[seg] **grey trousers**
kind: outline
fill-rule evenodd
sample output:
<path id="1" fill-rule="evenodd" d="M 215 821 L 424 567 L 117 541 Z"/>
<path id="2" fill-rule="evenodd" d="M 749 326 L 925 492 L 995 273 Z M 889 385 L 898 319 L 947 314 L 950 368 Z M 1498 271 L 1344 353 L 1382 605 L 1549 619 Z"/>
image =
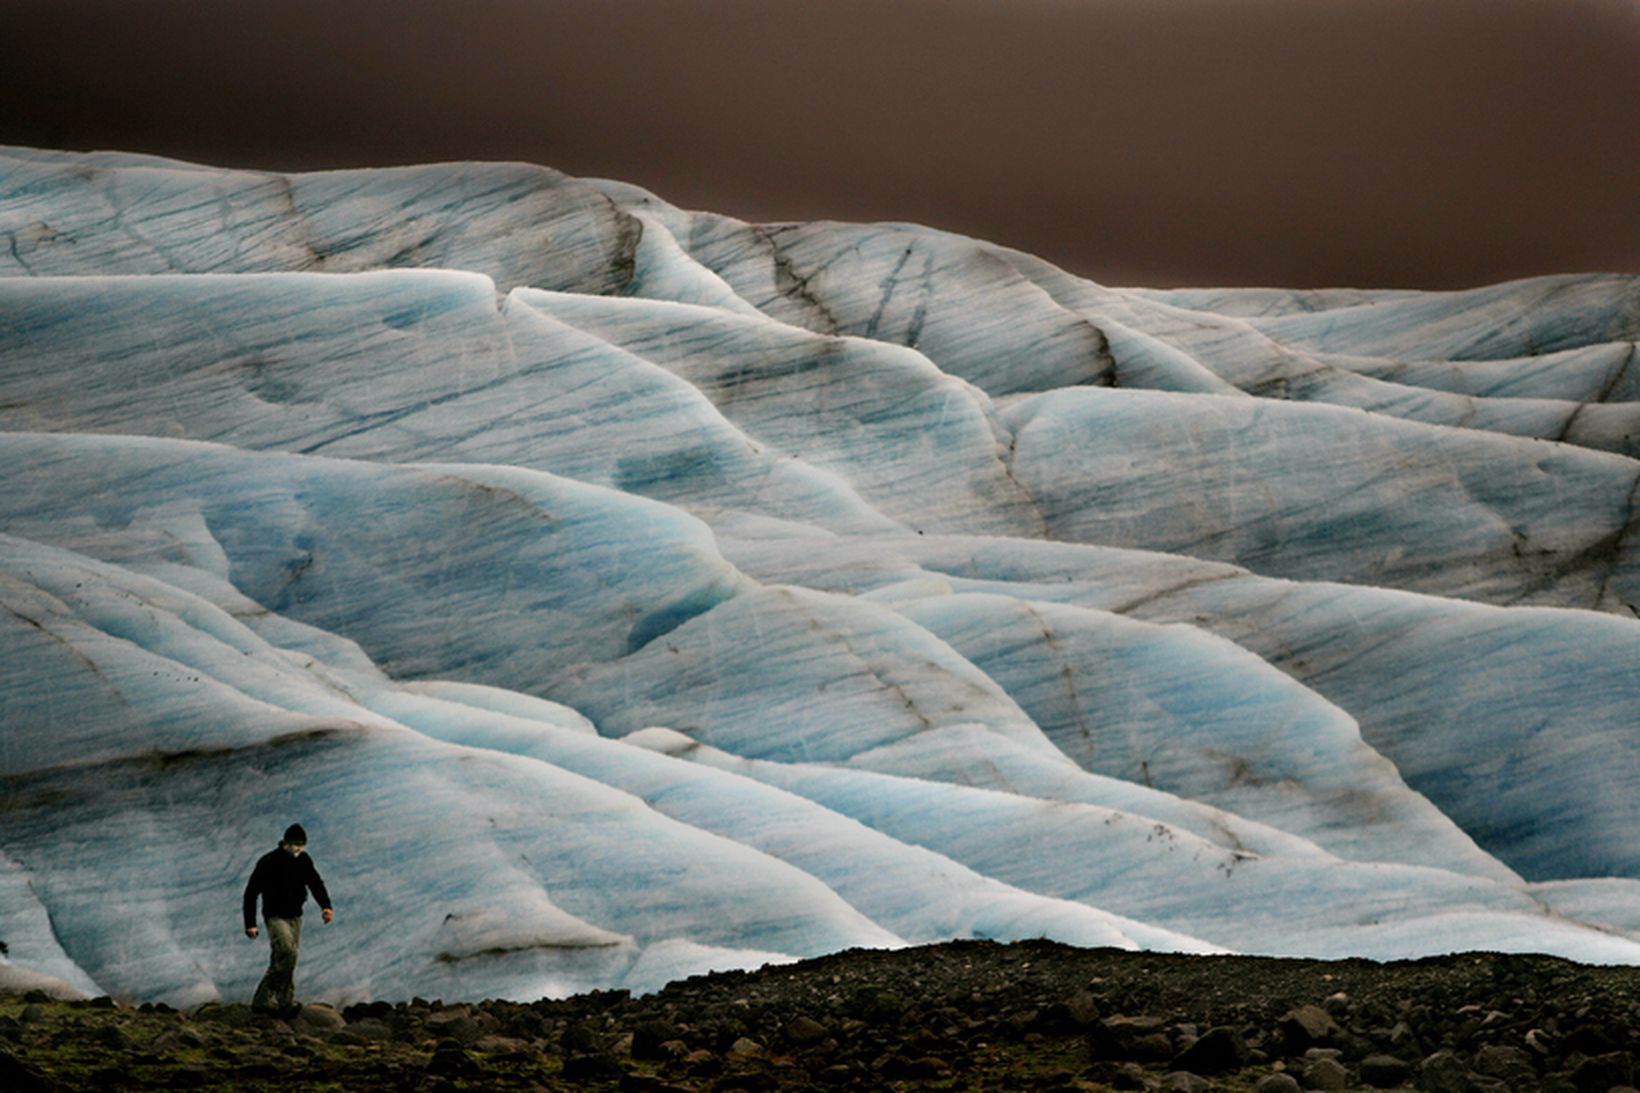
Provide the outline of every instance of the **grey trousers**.
<path id="1" fill-rule="evenodd" d="M 295 1007 L 294 972 L 298 960 L 302 918 L 270 918 L 264 919 L 271 949 L 269 966 L 255 993 L 252 1005 L 254 1009 L 281 1012 Z"/>

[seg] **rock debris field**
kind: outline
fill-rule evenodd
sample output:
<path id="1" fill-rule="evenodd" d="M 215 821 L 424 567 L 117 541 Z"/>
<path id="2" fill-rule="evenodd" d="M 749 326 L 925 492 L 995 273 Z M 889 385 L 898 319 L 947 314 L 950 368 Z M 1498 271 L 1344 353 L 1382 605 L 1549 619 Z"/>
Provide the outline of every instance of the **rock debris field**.
<path id="1" fill-rule="evenodd" d="M 1640 1019 L 1640 969 L 1578 965 L 1552 957 L 1472 954 L 1388 963 L 1138 953 L 1037 942 L 1001 943 L 966 941 L 889 952 L 853 950 L 798 963 L 695 977 L 643 996 L 608 991 L 532 1003 L 373 1002 L 341 1009 L 309 1004 L 290 1022 L 253 1016 L 243 1005 L 209 1004 L 187 1013 L 162 1005 L 121 1006 L 109 999 L 59 1002 L 40 992 L 0 998 L 0 1086 L 15 1093 L 76 1089 L 590 1089 L 636 1091 L 822 1090 L 826 1089 L 1251 1090 L 1410 1088 L 1432 1091 L 1625 1091 L 1634 1080 L 1632 1040 Z"/>

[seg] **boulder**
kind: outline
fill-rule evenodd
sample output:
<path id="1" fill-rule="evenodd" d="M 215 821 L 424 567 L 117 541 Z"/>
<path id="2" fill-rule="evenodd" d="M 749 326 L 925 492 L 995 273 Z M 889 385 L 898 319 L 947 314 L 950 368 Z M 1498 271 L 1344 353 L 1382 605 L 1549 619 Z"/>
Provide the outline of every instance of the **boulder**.
<path id="1" fill-rule="evenodd" d="M 1302 1083 L 1306 1089 L 1329 1091 L 1346 1089 L 1350 1085 L 1348 1072 L 1342 1064 L 1333 1058 L 1322 1057 L 1314 1059 L 1305 1065 L 1303 1072 Z"/>
<path id="2" fill-rule="evenodd" d="M 292 1024 L 300 1031 L 315 1033 L 326 1032 L 343 1028 L 347 1022 L 343 1015 L 331 1006 L 320 1004 L 303 1004 Z"/>
<path id="3" fill-rule="evenodd" d="M 8 1051 L 0 1050 L 0 1086 L 12 1093 L 47 1093 L 55 1087 L 42 1073 L 27 1064 Z"/>
<path id="4" fill-rule="evenodd" d="M 1248 1046 L 1238 1030 L 1224 1025 L 1207 1030 L 1172 1061 L 1176 1069 L 1198 1074 L 1218 1074 L 1240 1069 L 1248 1063 Z"/>
<path id="5" fill-rule="evenodd" d="M 1379 1088 L 1394 1088 L 1404 1084 L 1412 1078 L 1413 1068 L 1411 1064 L 1397 1057 L 1385 1054 L 1372 1054 L 1362 1059 L 1358 1065 L 1359 1076 L 1362 1083 Z"/>
<path id="6" fill-rule="evenodd" d="M 794 1044 L 805 1045 L 818 1042 L 828 1037 L 828 1031 L 825 1026 L 813 1018 L 801 1015 L 787 1022 L 783 1027 L 783 1033 L 786 1039 Z"/>
<path id="7" fill-rule="evenodd" d="M 1425 1093 L 1466 1093 L 1470 1084 L 1470 1070 L 1454 1052 L 1443 1050 L 1429 1055 L 1418 1065 L 1417 1087 Z"/>
<path id="8" fill-rule="evenodd" d="M 1633 1085 L 1634 1069 L 1632 1057 L 1628 1051 L 1616 1051 L 1583 1059 L 1572 1071 L 1570 1078 L 1573 1085 L 1582 1093 L 1605 1093 L 1614 1086 Z"/>
<path id="9" fill-rule="evenodd" d="M 632 1036 L 631 1054 L 634 1058 L 644 1060 L 655 1060 L 665 1057 L 661 1049 L 661 1045 L 681 1038 L 678 1028 L 670 1022 L 658 1019 L 650 1019 L 638 1023 L 633 1029 Z"/>
<path id="10" fill-rule="evenodd" d="M 1305 1005 L 1296 1008 L 1281 1017 L 1278 1023 L 1278 1029 L 1286 1043 L 1288 1052 L 1293 1055 L 1300 1055 L 1310 1047 L 1327 1046 L 1333 1043 L 1342 1031 L 1332 1016 L 1322 1007 L 1315 1005 Z"/>
<path id="11" fill-rule="evenodd" d="M 1276 1072 L 1263 1077 L 1254 1085 L 1254 1093 L 1302 1093 L 1302 1088 L 1296 1079 L 1288 1073 L 1282 1072 Z"/>

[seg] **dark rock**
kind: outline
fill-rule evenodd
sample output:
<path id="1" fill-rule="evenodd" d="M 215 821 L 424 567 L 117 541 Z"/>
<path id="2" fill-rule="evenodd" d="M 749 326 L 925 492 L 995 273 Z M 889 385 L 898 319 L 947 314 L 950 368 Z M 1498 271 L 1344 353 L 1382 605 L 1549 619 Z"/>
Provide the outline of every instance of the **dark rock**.
<path id="1" fill-rule="evenodd" d="M 46 1006 L 39 1003 L 31 1003 L 24 1006 L 19 1015 L 20 1020 L 25 1024 L 37 1022 L 44 1019 L 47 1014 Z"/>
<path id="2" fill-rule="evenodd" d="M 1387 1053 L 1410 1062 L 1415 1062 L 1426 1055 L 1425 1045 L 1414 1029 L 1404 1021 L 1399 1021 L 1389 1028 L 1371 1037 Z"/>
<path id="3" fill-rule="evenodd" d="M 1384 1054 L 1373 1054 L 1362 1059 L 1358 1065 L 1359 1077 L 1364 1084 L 1380 1088 L 1393 1088 L 1410 1081 L 1413 1074 L 1413 1068 L 1411 1064 L 1397 1057 Z"/>
<path id="4" fill-rule="evenodd" d="M 1218 1074 L 1240 1069 L 1248 1063 L 1248 1050 L 1245 1040 L 1237 1030 L 1224 1025 L 1207 1030 L 1172 1061 L 1176 1069 L 1198 1074 Z"/>
<path id="5" fill-rule="evenodd" d="M 436 1011 L 430 1014 L 426 1021 L 425 1026 L 430 1035 L 450 1038 L 465 1046 L 473 1045 L 483 1036 L 485 1030 L 482 1024 L 470 1014 L 461 1009 L 449 1008 Z"/>
<path id="6" fill-rule="evenodd" d="M 1066 1004 L 1068 1016 L 1075 1025 L 1089 1028 L 1099 1022 L 1101 1016 L 1095 996 L 1089 991 L 1084 989 L 1075 993 Z"/>
<path id="7" fill-rule="evenodd" d="M 561 1039 L 562 1047 L 565 1054 L 586 1055 L 603 1053 L 607 1038 L 602 1031 L 585 1022 L 576 1022 L 565 1029 Z"/>
<path id="8" fill-rule="evenodd" d="M 618 1087 L 622 1093 L 693 1093 L 688 1087 L 679 1086 L 652 1076 L 634 1073 L 622 1074 Z"/>
<path id="9" fill-rule="evenodd" d="M 328 1032 L 343 1028 L 346 1023 L 345 1017 L 331 1006 L 320 1004 L 303 1004 L 294 1020 L 295 1027 L 300 1031 L 312 1033 Z"/>
<path id="10" fill-rule="evenodd" d="M 372 1019 L 385 1021 L 394 1013 L 394 1006 L 390 1003 L 384 1001 L 362 1002 L 344 1007 L 341 1012 L 345 1020 L 350 1023 Z"/>
<path id="11" fill-rule="evenodd" d="M 603 1053 L 586 1053 L 568 1056 L 563 1062 L 562 1077 L 570 1081 L 597 1081 L 617 1078 L 624 1072 L 613 1056 Z"/>
<path id="12" fill-rule="evenodd" d="M 680 1033 L 676 1026 L 666 1020 L 650 1019 L 638 1023 L 634 1028 L 632 1034 L 631 1054 L 634 1058 L 642 1060 L 657 1060 L 667 1056 L 661 1049 L 662 1044 L 680 1039 Z"/>
<path id="13" fill-rule="evenodd" d="M 1133 1062 L 1128 1062 L 1120 1065 L 1108 1083 L 1117 1090 L 1143 1090 L 1148 1088 L 1147 1076 L 1143 1067 Z"/>
<path id="14" fill-rule="evenodd" d="M 1564 1054 L 1569 1055 L 1577 1053 L 1592 1057 L 1604 1055 L 1619 1050 L 1621 1046 L 1606 1029 L 1591 1024 L 1583 1024 L 1574 1028 L 1563 1037 L 1560 1046 Z"/>
<path id="15" fill-rule="evenodd" d="M 453 1039 L 444 1039 L 437 1044 L 426 1067 L 429 1074 L 453 1078 L 476 1078 L 481 1072 L 479 1065 L 466 1051 L 459 1042 Z"/>
<path id="16" fill-rule="evenodd" d="M 849 1015 L 872 1024 L 897 1023 L 905 1011 L 905 1002 L 898 994 L 877 986 L 867 986 L 856 989 L 844 1011 Z"/>
<path id="17" fill-rule="evenodd" d="M 1473 1057 L 1472 1068 L 1478 1074 L 1501 1079 L 1511 1084 L 1531 1082 L 1537 1076 L 1532 1057 L 1524 1049 L 1499 1045 L 1487 1045 L 1478 1049 Z"/>
<path id="18" fill-rule="evenodd" d="M 7 1051 L 0 1049 L 0 1087 L 11 1093 L 49 1093 L 56 1087 L 42 1073 Z"/>
<path id="19" fill-rule="evenodd" d="M 95 1069 L 89 1076 L 89 1084 L 98 1089 L 117 1089 L 127 1085 L 131 1082 L 131 1075 L 126 1067 L 118 1065 L 108 1065 Z"/>
<path id="20" fill-rule="evenodd" d="M 265 1018 L 253 1012 L 248 1005 L 234 1003 L 230 1004 L 208 1003 L 194 1012 L 194 1018 L 199 1021 L 239 1029 L 246 1028 Z"/>
<path id="21" fill-rule="evenodd" d="M 834 1064 L 823 1069 L 815 1077 L 821 1082 L 828 1085 L 841 1085 L 850 1082 L 854 1076 L 853 1070 L 846 1064 Z"/>
<path id="22" fill-rule="evenodd" d="M 801 1015 L 787 1022 L 783 1027 L 782 1032 L 786 1039 L 794 1044 L 803 1045 L 815 1043 L 825 1039 L 829 1034 L 826 1026 L 809 1016 Z"/>
<path id="23" fill-rule="evenodd" d="M 1259 1080 L 1254 1087 L 1254 1093 L 1302 1093 L 1302 1088 L 1296 1079 L 1286 1072 L 1278 1072 L 1267 1075 Z"/>
<path id="24" fill-rule="evenodd" d="M 361 1041 L 383 1043 L 392 1041 L 396 1035 L 387 1021 L 377 1017 L 365 1016 L 351 1022 L 344 1031 L 358 1037 Z"/>
<path id="25" fill-rule="evenodd" d="M 363 1046 L 371 1042 L 351 1029 L 347 1028 L 340 1028 L 322 1034 L 322 1038 L 328 1043 L 340 1046 L 355 1047 Z"/>
<path id="26" fill-rule="evenodd" d="M 914 1081 L 934 1081 L 948 1076 L 952 1070 L 951 1065 L 942 1059 L 931 1056 L 921 1056 L 911 1060 L 905 1071 L 905 1078 Z"/>
<path id="27" fill-rule="evenodd" d="M 1162 1080 L 1162 1088 L 1170 1093 L 1208 1093 L 1213 1087 L 1210 1081 L 1194 1073 L 1180 1070 L 1168 1073 Z"/>
<path id="28" fill-rule="evenodd" d="M 1281 1017 L 1278 1023 L 1278 1028 L 1290 1054 L 1299 1055 L 1310 1047 L 1331 1045 L 1342 1031 L 1331 1015 L 1324 1009 L 1315 1005 L 1305 1005 L 1292 1010 Z"/>
<path id="29" fill-rule="evenodd" d="M 1171 1040 L 1164 1034 L 1158 1032 L 1139 1036 L 1127 1042 L 1124 1054 L 1131 1058 L 1143 1061 L 1162 1062 L 1170 1060 L 1175 1053 Z"/>
<path id="30" fill-rule="evenodd" d="M 1454 1052 L 1443 1050 L 1434 1053 L 1423 1059 L 1418 1068 L 1417 1087 L 1427 1093 L 1464 1093 L 1469 1087 L 1469 1068 Z"/>
<path id="31" fill-rule="evenodd" d="M 728 1046 L 727 1052 L 730 1056 L 738 1058 L 748 1058 L 762 1056 L 765 1050 L 762 1044 L 747 1037 L 740 1037 Z"/>
<path id="32" fill-rule="evenodd" d="M 1094 1059 L 1117 1059 L 1126 1057 L 1124 1041 L 1105 1022 L 1096 1021 L 1085 1030 L 1083 1036 L 1090 1056 Z"/>
<path id="33" fill-rule="evenodd" d="M 43 990 L 37 989 L 33 989 L 28 991 L 22 996 L 25 1003 L 36 1004 L 44 1004 L 52 1001 L 51 996 Z"/>
<path id="34" fill-rule="evenodd" d="M 1350 1083 L 1348 1072 L 1342 1064 L 1333 1058 L 1322 1057 L 1314 1059 L 1306 1064 L 1302 1073 L 1302 1084 L 1306 1089 L 1330 1091 L 1347 1089 Z"/>
<path id="35" fill-rule="evenodd" d="M 131 1050 L 133 1046 L 130 1036 L 118 1024 L 109 1024 L 98 1027 L 92 1037 L 93 1042 L 100 1046 L 121 1052 L 125 1052 Z"/>
<path id="36" fill-rule="evenodd" d="M 89 1008 L 113 1010 L 118 1008 L 116 1001 L 111 997 L 106 995 L 102 995 L 90 999 L 83 1004 Z"/>
<path id="37" fill-rule="evenodd" d="M 1633 1085 L 1634 1069 L 1632 1056 L 1627 1051 L 1616 1051 L 1584 1059 L 1571 1071 L 1570 1082 L 1583 1093 L 1605 1093 L 1613 1086 Z"/>

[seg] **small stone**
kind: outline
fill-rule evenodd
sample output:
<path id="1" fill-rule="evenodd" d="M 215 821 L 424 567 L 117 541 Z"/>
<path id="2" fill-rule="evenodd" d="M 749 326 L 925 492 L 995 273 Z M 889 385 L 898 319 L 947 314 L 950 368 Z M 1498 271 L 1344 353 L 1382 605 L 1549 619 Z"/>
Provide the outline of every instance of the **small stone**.
<path id="1" fill-rule="evenodd" d="M 728 1047 L 728 1054 L 737 1057 L 753 1057 L 762 1055 L 765 1049 L 762 1044 L 747 1037 L 739 1037 Z"/>
<path id="2" fill-rule="evenodd" d="M 1162 1088 L 1170 1093 L 1208 1093 L 1213 1087 L 1211 1082 L 1197 1074 L 1182 1070 L 1171 1072 L 1164 1076 Z"/>

